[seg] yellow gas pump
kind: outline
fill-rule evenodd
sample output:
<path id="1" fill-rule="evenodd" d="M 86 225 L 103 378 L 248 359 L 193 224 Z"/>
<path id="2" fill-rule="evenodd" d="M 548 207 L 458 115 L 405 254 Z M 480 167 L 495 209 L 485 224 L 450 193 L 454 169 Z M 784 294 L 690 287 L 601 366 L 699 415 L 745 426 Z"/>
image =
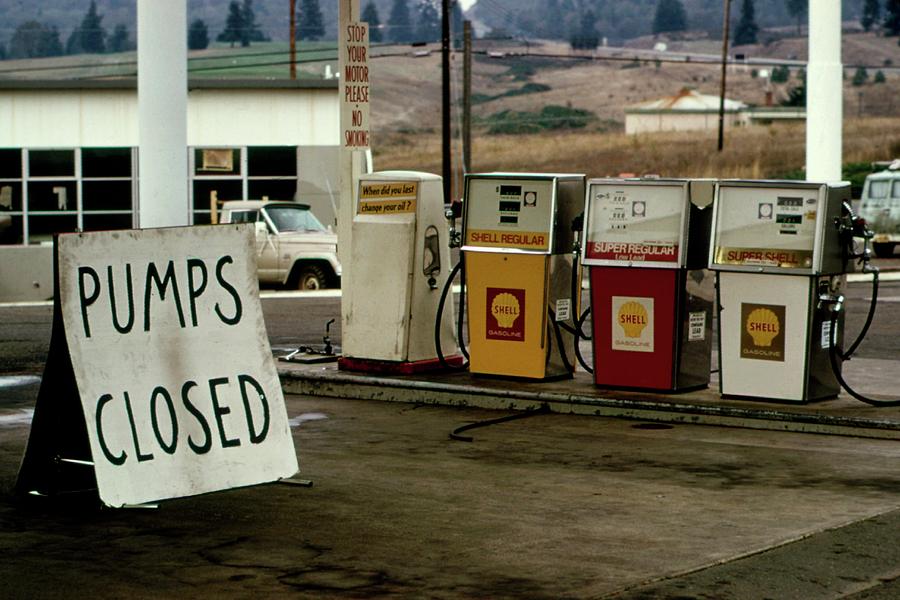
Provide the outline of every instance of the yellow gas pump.
<path id="1" fill-rule="evenodd" d="M 580 273 L 573 252 L 575 237 L 574 224 L 584 205 L 585 175 L 562 174 L 488 173 L 466 175 L 463 223 L 463 252 L 466 274 L 470 369 L 471 373 L 537 379 L 570 377 L 574 371 L 576 338 L 573 333 L 580 306 Z"/>
<path id="2" fill-rule="evenodd" d="M 342 302 L 348 306 L 342 326 L 342 355 L 338 366 L 343 369 L 371 372 L 408 373 L 439 369 L 448 364 L 456 366 L 462 364 L 462 356 L 446 356 L 443 362 L 438 361 L 435 346 L 435 329 L 444 348 L 456 348 L 453 311 L 443 311 L 436 326 L 434 319 L 443 288 L 450 272 L 449 237 L 444 209 L 441 177 L 426 173 L 403 171 L 387 171 L 365 175 L 360 180 L 357 206 L 352 223 L 351 259 L 353 263 L 353 279 L 342 291 Z"/>
<path id="3" fill-rule="evenodd" d="M 844 204 L 850 202 L 850 185 L 789 181 L 719 181 L 716 191 L 709 268 L 716 271 L 719 313 L 720 390 L 723 396 L 770 399 L 791 402 L 806 402 L 837 396 L 839 389 L 840 364 L 830 365 L 830 347 L 842 344 L 843 312 L 835 319 L 819 305 L 821 296 L 838 296 L 845 283 L 845 274 L 854 264 L 839 228 Z"/>

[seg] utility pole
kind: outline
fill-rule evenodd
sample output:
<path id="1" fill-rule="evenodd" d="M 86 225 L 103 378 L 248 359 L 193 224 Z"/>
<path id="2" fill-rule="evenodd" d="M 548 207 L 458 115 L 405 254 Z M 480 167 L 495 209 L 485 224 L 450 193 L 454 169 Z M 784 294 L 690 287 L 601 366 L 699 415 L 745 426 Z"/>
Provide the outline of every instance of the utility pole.
<path id="1" fill-rule="evenodd" d="M 471 173 L 471 90 L 472 68 L 472 35 L 471 21 L 465 20 L 463 24 L 464 28 L 464 52 L 463 75 L 463 105 L 462 128 L 464 172 Z"/>
<path id="2" fill-rule="evenodd" d="M 442 0 L 442 168 L 444 202 L 448 204 L 451 200 L 451 180 L 452 176 L 451 163 L 451 153 L 450 86 L 450 0 Z"/>
<path id="3" fill-rule="evenodd" d="M 290 63 L 290 79 L 296 79 L 296 0 L 289 0 L 290 6 L 289 14 L 290 13 L 289 21 L 290 23 L 290 43 L 290 55 L 289 59 Z"/>
<path id="4" fill-rule="evenodd" d="M 722 48 L 721 71 L 720 101 L 719 106 L 718 139 L 718 151 L 722 153 L 724 145 L 724 124 L 726 85 L 727 63 L 730 26 L 730 12 L 731 0 L 724 0 L 723 37 Z"/>

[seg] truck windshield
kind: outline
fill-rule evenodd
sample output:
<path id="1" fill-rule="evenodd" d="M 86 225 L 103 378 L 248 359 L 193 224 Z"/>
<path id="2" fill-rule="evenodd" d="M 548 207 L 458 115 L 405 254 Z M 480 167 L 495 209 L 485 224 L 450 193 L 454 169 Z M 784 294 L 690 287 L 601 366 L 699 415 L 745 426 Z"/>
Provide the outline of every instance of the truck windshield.
<path id="1" fill-rule="evenodd" d="M 324 227 L 312 213 L 308 209 L 298 206 L 272 206 L 266 208 L 267 214 L 279 232 L 294 231 L 326 231 Z"/>

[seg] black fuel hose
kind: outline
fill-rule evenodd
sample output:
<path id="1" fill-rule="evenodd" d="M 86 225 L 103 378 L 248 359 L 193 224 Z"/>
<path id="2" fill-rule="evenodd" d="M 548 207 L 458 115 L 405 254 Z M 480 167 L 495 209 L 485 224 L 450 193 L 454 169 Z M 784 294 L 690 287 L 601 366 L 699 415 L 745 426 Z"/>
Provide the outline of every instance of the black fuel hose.
<path id="1" fill-rule="evenodd" d="M 463 262 L 462 258 L 451 270 L 440 295 L 435 322 L 434 335 L 434 343 L 438 359 L 442 367 L 449 370 L 457 370 L 461 371 L 468 368 L 467 362 L 460 366 L 455 366 L 448 363 L 442 351 L 441 336 L 441 329 L 442 317 L 449 291 L 452 289 L 452 285 L 455 277 L 462 269 Z M 466 359 L 468 359 L 468 354 L 465 350 L 463 340 L 461 336 L 462 326 L 461 326 L 464 310 L 464 299 L 461 291 L 461 298 L 459 312 L 460 316 L 457 325 L 459 340 L 459 346 Z"/>
<path id="2" fill-rule="evenodd" d="M 900 399 L 894 400 L 878 400 L 865 396 L 851 388 L 842 375 L 840 366 L 838 363 L 838 357 L 841 352 L 837 347 L 836 340 L 836 332 L 839 309 L 832 309 L 831 320 L 831 334 L 832 338 L 829 353 L 830 362 L 834 374 L 842 388 L 855 399 L 875 407 L 893 407 L 900 406 Z"/>
<path id="3" fill-rule="evenodd" d="M 507 422 L 539 415 L 550 413 L 549 406 L 542 404 L 539 408 L 497 418 L 477 422 L 458 427 L 449 434 L 450 439 L 458 441 L 471 442 L 475 440 L 470 436 L 459 435 L 463 432 L 474 429 Z"/>
<path id="4" fill-rule="evenodd" d="M 550 317 L 553 329 L 564 367 L 568 373 L 573 374 L 574 372 L 574 368 L 568 358 L 560 330 L 560 324 L 556 320 L 555 314 L 553 310 L 548 308 L 548 312 Z M 552 345 L 548 344 L 548 357 L 550 352 L 552 349 Z M 576 334 L 575 340 L 575 344 L 577 347 L 578 338 Z"/>
<path id="5" fill-rule="evenodd" d="M 866 320 L 861 330 L 856 339 L 846 352 L 839 352 L 840 358 L 845 361 L 850 359 L 866 335 L 873 321 L 874 317 L 879 289 L 879 270 L 874 266 L 864 270 L 864 272 L 871 272 L 873 276 L 871 300 Z"/>
<path id="6" fill-rule="evenodd" d="M 842 375 L 841 367 L 838 363 L 839 356 L 842 360 L 849 360 L 865 336 L 873 320 L 877 298 L 879 277 L 878 269 L 873 267 L 866 272 L 873 272 L 873 288 L 872 297 L 866 321 L 859 335 L 847 352 L 843 352 L 837 345 L 837 331 L 838 315 L 842 307 L 842 298 L 830 303 L 829 308 L 831 312 L 830 322 L 831 342 L 829 350 L 829 358 L 833 373 L 843 389 L 854 398 L 864 403 L 877 407 L 891 407 L 900 406 L 900 399 L 894 400 L 879 400 L 868 397 L 851 388 Z"/>

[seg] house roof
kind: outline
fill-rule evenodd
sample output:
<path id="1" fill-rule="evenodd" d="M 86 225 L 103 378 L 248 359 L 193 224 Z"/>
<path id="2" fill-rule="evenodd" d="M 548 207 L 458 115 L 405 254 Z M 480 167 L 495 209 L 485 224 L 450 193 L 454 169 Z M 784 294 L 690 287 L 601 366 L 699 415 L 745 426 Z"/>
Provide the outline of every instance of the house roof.
<path id="1" fill-rule="evenodd" d="M 678 94 L 655 100 L 647 101 L 630 106 L 626 108 L 626 113 L 695 112 L 719 112 L 720 96 L 701 94 L 694 89 L 684 88 Z M 724 108 L 726 112 L 736 112 L 748 106 L 742 102 L 725 98 Z"/>

